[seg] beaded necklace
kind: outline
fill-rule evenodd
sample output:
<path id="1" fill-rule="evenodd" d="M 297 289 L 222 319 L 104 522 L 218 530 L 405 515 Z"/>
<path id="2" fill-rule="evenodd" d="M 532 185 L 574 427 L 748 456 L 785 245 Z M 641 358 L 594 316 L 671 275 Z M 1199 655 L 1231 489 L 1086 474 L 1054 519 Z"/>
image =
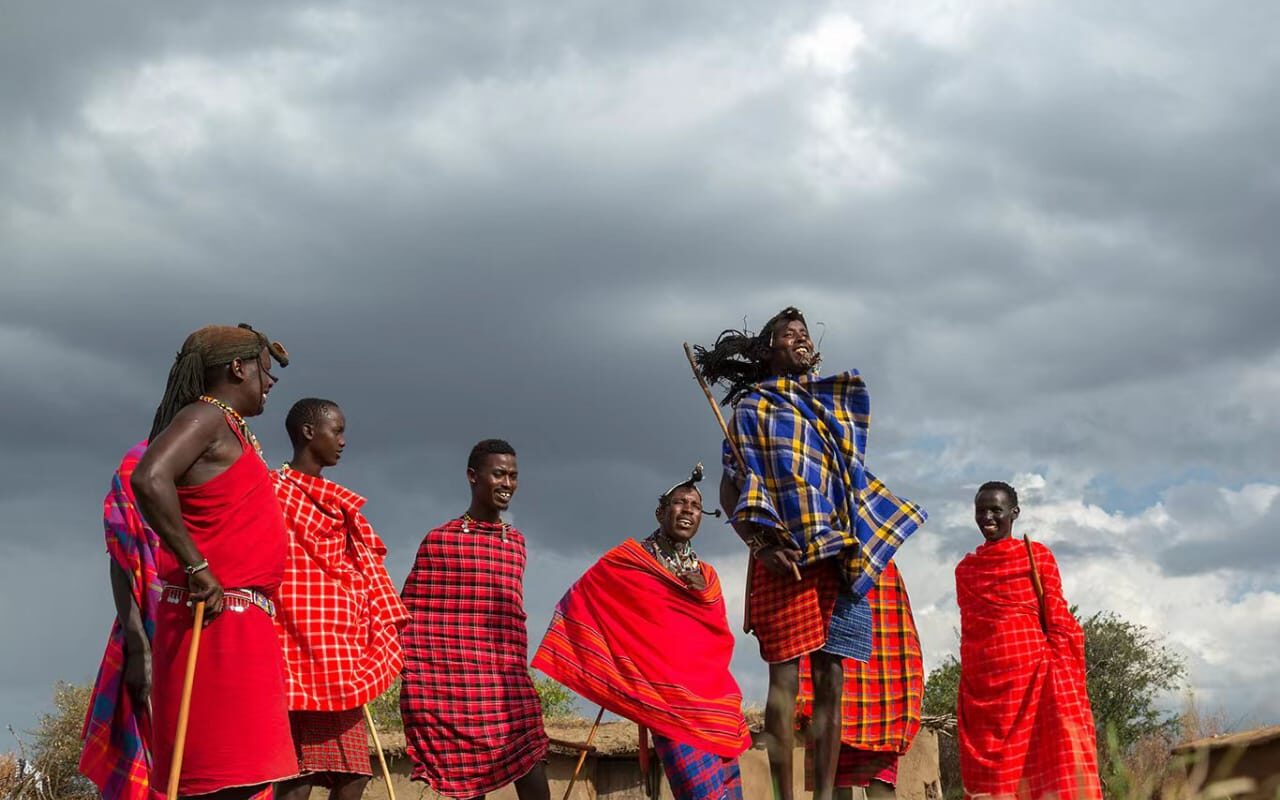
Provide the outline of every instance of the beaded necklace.
<path id="1" fill-rule="evenodd" d="M 651 545 L 650 552 L 662 560 L 669 570 L 677 575 L 700 570 L 699 559 L 690 542 L 678 544 L 673 541 L 661 531 L 657 531 L 645 541 Z"/>
<path id="2" fill-rule="evenodd" d="M 461 517 L 463 533 L 470 533 L 472 524 L 477 526 L 484 525 L 500 525 L 499 535 L 502 541 L 506 543 L 508 531 L 510 526 L 505 522 L 500 520 L 498 523 L 483 523 L 473 518 L 467 511 Z"/>
<path id="3" fill-rule="evenodd" d="M 244 437 L 252 446 L 257 454 L 266 463 L 266 458 L 256 437 L 251 431 L 243 417 L 233 408 L 228 404 L 216 398 L 206 395 L 201 395 L 198 399 L 222 410 L 237 426 Z"/>

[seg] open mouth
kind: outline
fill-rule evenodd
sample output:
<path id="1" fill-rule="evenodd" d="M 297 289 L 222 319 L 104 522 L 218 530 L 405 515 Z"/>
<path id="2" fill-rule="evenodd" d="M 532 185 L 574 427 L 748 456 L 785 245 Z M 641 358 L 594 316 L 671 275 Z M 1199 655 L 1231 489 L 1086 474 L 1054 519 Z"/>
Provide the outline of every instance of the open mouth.
<path id="1" fill-rule="evenodd" d="M 504 490 L 500 490 L 495 493 L 495 498 L 502 502 L 509 502 L 512 497 L 512 492 Z"/>

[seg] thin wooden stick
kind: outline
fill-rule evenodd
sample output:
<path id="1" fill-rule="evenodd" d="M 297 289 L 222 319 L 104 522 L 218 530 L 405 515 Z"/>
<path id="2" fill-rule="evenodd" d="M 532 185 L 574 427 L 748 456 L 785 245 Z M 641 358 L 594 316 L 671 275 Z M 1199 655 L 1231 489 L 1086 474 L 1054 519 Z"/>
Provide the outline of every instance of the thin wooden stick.
<path id="1" fill-rule="evenodd" d="M 170 766 L 166 800 L 177 800 L 180 776 L 185 747 L 185 743 L 193 684 L 201 633 L 203 627 L 205 608 L 205 603 L 202 599 L 196 603 L 194 613 L 194 622 L 185 672 L 184 681 L 180 702 L 174 748 Z"/>
<path id="2" fill-rule="evenodd" d="M 386 784 L 389 800 L 396 800 L 394 789 L 385 756 L 369 707 L 366 703 L 362 708 L 367 725 L 374 742 L 384 779 Z"/>
<path id="3" fill-rule="evenodd" d="M 584 763 L 588 753 L 588 750 L 601 723 L 601 720 L 605 709 L 602 705 L 599 711 L 582 750 L 581 750 L 577 764 L 566 789 L 563 800 L 569 800 L 570 794 Z"/>
<path id="4" fill-rule="evenodd" d="M 730 434 L 726 422 L 714 397 L 708 385 L 698 369 L 692 347 L 686 342 L 683 346 L 688 360 L 695 377 L 708 401 L 715 415 L 724 436 L 734 456 L 739 468 L 742 473 L 747 472 L 747 466 L 736 442 Z"/>
<path id="5" fill-rule="evenodd" d="M 686 341 L 683 346 L 687 358 L 694 375 L 710 405 L 739 468 L 740 473 L 744 475 L 748 471 L 745 460 L 735 440 L 731 435 L 718 405 L 708 385 L 697 366 L 693 349 Z M 744 633 L 750 633 L 753 627 L 749 615 L 749 600 L 751 589 L 754 554 L 749 557 L 746 575 L 746 586 L 747 600 L 744 604 Z M 802 579 L 797 565 L 793 562 L 789 562 L 794 578 L 798 583 Z"/>
<path id="6" fill-rule="evenodd" d="M 1047 634 L 1048 624 L 1044 596 L 1044 591 L 1040 575 L 1033 554 L 1032 543 L 1028 536 L 1024 534 L 1023 539 L 1028 557 L 1033 585 L 1037 598 L 1038 606 L 1042 628 Z"/>

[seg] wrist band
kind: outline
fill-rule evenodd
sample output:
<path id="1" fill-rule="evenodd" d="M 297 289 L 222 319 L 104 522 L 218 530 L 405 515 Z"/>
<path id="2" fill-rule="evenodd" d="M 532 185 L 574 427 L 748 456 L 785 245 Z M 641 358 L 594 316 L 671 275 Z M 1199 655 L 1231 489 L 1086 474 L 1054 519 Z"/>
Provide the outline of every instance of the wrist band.
<path id="1" fill-rule="evenodd" d="M 207 559 L 205 559 L 196 564 L 184 567 L 185 572 L 189 577 L 199 572 L 209 568 L 209 563 Z"/>

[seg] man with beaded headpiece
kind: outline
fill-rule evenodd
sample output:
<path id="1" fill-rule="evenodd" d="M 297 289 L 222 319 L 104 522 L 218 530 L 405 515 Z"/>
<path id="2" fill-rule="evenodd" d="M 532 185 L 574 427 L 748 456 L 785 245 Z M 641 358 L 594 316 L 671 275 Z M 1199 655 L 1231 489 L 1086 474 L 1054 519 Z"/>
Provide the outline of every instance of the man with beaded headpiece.
<path id="1" fill-rule="evenodd" d="M 856 369 L 823 378 L 815 372 L 819 359 L 801 311 L 789 306 L 770 319 L 759 333 L 726 329 L 711 348 L 695 347 L 697 368 L 708 384 L 723 383 L 728 389 L 723 402 L 734 406 L 724 450 L 721 504 L 753 556 L 748 575 L 748 629 L 755 632 L 770 673 L 764 735 L 776 789 L 783 800 L 791 800 L 792 755 L 803 660 L 813 701 L 807 713 L 815 799 L 830 800 L 837 785 L 865 784 L 872 796 L 892 795 L 898 754 L 905 752 L 919 725 L 922 673 L 919 645 L 906 594 L 891 560 L 897 549 L 926 519 L 923 509 L 890 493 L 863 465 L 870 419 L 866 385 Z"/>
<path id="2" fill-rule="evenodd" d="M 740 800 L 742 793 L 738 756 L 752 744 L 742 709 L 742 694 L 729 669 L 735 640 L 728 624 L 718 576 L 712 567 L 699 559 L 691 544 L 703 517 L 702 496 L 696 485 L 704 476 L 700 463 L 689 478 L 660 495 L 655 513 L 659 528 L 640 542 L 630 538 L 604 555 L 562 598 L 532 664 L 582 696 L 654 733 L 655 744 L 675 800 Z M 665 642 L 679 643 L 675 652 L 660 646 Z M 648 753 L 642 732 L 641 753 Z"/>
<path id="3" fill-rule="evenodd" d="M 183 797 L 215 794 L 228 800 L 250 797 L 268 784 L 298 773 L 288 721 L 280 645 L 273 626 L 273 594 L 283 577 L 286 543 L 284 520 L 271 483 L 270 471 L 244 418 L 261 414 L 276 379 L 270 371 L 272 359 L 282 367 L 289 363 L 285 349 L 248 325 L 206 326 L 189 335 L 177 355 L 153 423 L 148 446 L 130 480 L 142 514 L 163 543 L 156 566 L 162 588 L 153 641 L 154 786 L 168 783 L 195 602 L 205 602 L 207 629 L 202 633 L 190 703 L 189 724 L 178 790 Z"/>
<path id="4" fill-rule="evenodd" d="M 543 725 L 541 705 L 527 667 L 528 645 L 523 587 L 527 551 L 523 534 L 502 519 L 519 485 L 516 452 L 506 440 L 486 439 L 474 445 L 467 460 L 466 476 L 471 488 L 471 504 L 465 513 L 425 534 L 401 595 L 411 617 L 400 635 L 405 657 L 400 703 L 408 756 L 413 764 L 412 779 L 426 782 L 436 793 L 458 800 L 479 797 L 513 783 L 520 800 L 550 800 L 544 760 L 550 744 Z"/>

